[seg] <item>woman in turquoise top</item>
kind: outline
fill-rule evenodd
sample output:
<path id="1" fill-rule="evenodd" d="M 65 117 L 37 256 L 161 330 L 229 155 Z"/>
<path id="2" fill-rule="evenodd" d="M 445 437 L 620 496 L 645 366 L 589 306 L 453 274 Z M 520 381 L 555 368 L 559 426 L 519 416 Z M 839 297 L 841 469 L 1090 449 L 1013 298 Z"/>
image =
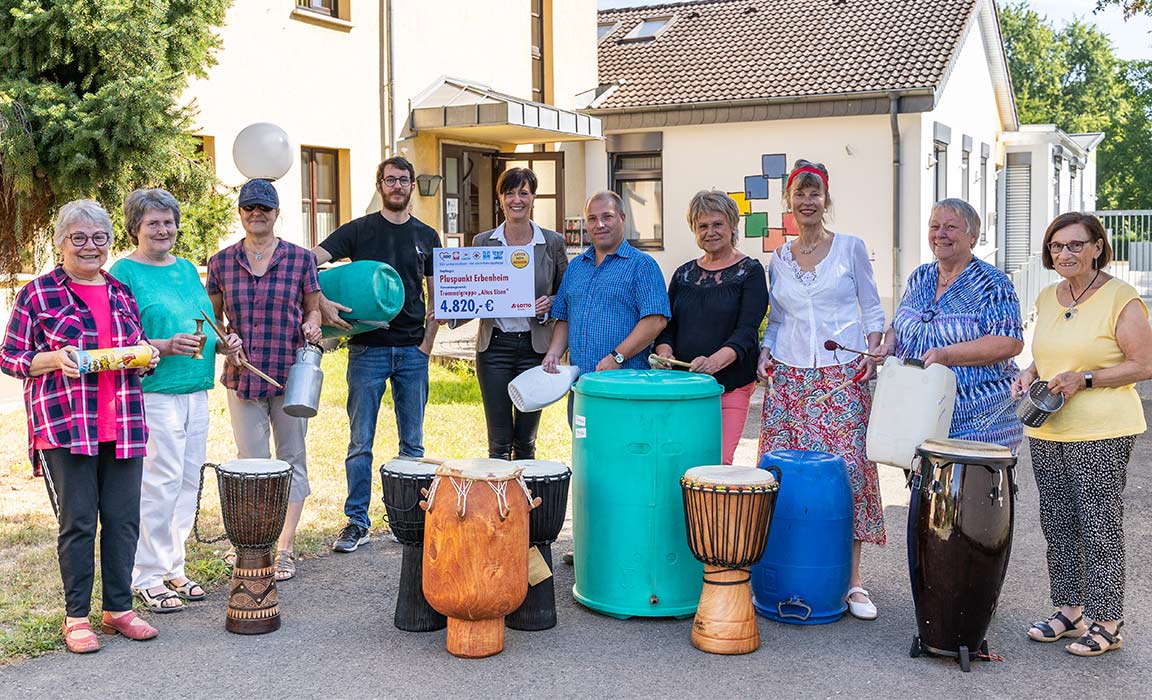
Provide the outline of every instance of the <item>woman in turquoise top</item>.
<path id="1" fill-rule="evenodd" d="M 211 317 L 212 307 L 194 264 L 171 253 L 178 235 L 180 208 L 173 195 L 162 189 L 139 189 L 130 194 L 124 204 L 125 231 L 138 246 L 130 255 L 117 261 L 109 272 L 128 287 L 136 299 L 145 333 L 162 354 L 154 374 L 143 379 L 145 414 L 150 433 L 144 460 L 140 506 L 141 516 L 132 587 L 147 608 L 160 614 L 182 610 L 186 600 L 200 600 L 206 596 L 204 589 L 185 575 L 185 542 L 193 525 L 201 466 L 205 460 L 209 420 L 207 391 L 213 387 L 215 351 L 231 354 L 241 347 L 239 339 L 231 334 L 222 345 L 209 329 L 205 339 L 193 334 L 202 311 Z"/>

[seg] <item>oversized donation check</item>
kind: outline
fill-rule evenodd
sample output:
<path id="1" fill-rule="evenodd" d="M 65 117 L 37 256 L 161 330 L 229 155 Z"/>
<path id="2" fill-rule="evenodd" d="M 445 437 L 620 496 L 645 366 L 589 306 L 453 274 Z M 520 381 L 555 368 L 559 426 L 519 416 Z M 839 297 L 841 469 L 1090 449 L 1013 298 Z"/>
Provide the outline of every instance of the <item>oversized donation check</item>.
<path id="1" fill-rule="evenodd" d="M 452 319 L 529 317 L 535 315 L 535 294 L 533 252 L 532 246 L 514 247 L 481 246 L 477 247 L 441 248 L 434 249 L 435 319 Z"/>

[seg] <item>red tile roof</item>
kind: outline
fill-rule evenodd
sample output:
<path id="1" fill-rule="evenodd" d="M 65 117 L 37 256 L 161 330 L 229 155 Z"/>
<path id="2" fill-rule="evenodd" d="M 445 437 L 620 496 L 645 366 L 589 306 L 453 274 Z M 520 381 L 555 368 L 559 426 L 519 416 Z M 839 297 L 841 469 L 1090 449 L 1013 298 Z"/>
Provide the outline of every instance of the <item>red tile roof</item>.
<path id="1" fill-rule="evenodd" d="M 624 82 L 595 106 L 595 110 L 767 98 L 781 98 L 939 87 L 980 0 L 702 0 L 698 1 L 599 11 L 599 21 L 619 23 L 599 45 L 599 81 L 601 85 Z M 672 23 L 653 40 L 622 41 L 644 18 L 676 15 Z"/>

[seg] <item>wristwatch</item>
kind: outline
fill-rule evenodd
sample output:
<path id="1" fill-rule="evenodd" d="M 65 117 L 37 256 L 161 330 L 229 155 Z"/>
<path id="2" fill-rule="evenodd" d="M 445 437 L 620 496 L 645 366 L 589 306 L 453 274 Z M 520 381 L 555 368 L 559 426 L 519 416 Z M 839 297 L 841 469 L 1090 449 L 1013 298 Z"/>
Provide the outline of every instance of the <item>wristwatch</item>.
<path id="1" fill-rule="evenodd" d="M 622 366 L 624 363 L 626 358 L 619 351 L 614 349 L 611 354 L 612 359 L 619 365 Z"/>
<path id="2" fill-rule="evenodd" d="M 1091 371 L 1084 372 L 1085 388 L 1089 389 L 1093 388 L 1093 372 Z"/>

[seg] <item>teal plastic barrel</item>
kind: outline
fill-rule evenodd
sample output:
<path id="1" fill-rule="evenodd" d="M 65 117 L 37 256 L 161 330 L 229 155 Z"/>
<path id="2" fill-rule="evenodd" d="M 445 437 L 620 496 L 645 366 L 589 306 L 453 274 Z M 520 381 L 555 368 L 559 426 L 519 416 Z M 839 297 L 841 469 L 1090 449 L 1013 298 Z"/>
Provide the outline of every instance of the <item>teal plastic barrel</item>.
<path id="1" fill-rule="evenodd" d="M 376 261 L 362 260 L 332 267 L 319 273 L 318 277 L 322 292 L 329 299 L 351 308 L 351 311 L 340 314 L 343 319 L 384 323 L 391 322 L 403 307 L 405 299 L 403 283 L 398 273 L 388 264 Z M 373 330 L 376 326 L 360 323 L 353 323 L 353 329 L 345 330 L 330 326 L 322 326 L 323 338 L 347 336 Z"/>
<path id="2" fill-rule="evenodd" d="M 575 573 L 574 598 L 586 607 L 619 618 L 638 616 L 692 616 L 698 606 L 702 584 L 702 567 L 688 547 L 679 479 L 689 467 L 721 463 L 721 387 L 711 376 L 663 370 L 613 370 L 583 375 L 575 385 L 572 470 L 574 563 Z"/>

